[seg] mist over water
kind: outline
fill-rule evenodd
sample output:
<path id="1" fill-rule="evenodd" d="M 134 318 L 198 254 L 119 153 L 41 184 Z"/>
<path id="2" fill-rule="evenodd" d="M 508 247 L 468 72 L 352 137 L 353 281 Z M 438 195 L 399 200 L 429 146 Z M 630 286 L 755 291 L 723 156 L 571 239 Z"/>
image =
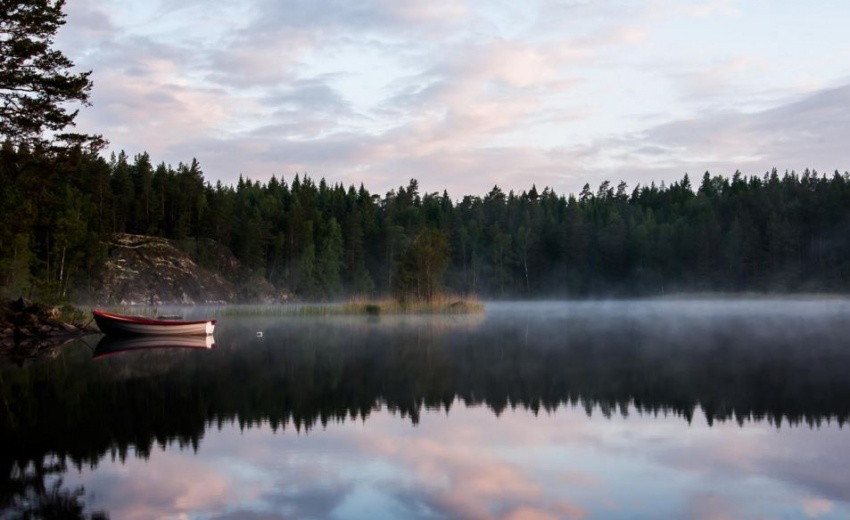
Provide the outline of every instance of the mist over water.
<path id="1" fill-rule="evenodd" d="M 488 303 L 484 316 L 220 317 L 213 349 L 143 349 L 94 358 L 101 346 L 96 340 L 64 349 L 59 357 L 22 368 L 2 366 L 0 383 L 8 412 L 0 424 L 11 449 L 3 449 L 3 497 L 15 496 L 20 470 L 48 457 L 66 461 L 49 479 L 63 478 L 63 489 L 85 488 L 80 500 L 87 511 L 111 511 L 116 519 L 172 516 L 361 518 L 381 511 L 386 518 L 615 518 L 706 517 L 723 510 L 731 518 L 796 517 L 841 518 L 848 514 L 850 470 L 850 381 L 845 372 L 850 363 L 850 299 L 664 300 Z M 215 308 L 182 309 L 187 318 L 210 314 Z M 103 342 L 108 348 L 121 350 L 120 341 Z"/>

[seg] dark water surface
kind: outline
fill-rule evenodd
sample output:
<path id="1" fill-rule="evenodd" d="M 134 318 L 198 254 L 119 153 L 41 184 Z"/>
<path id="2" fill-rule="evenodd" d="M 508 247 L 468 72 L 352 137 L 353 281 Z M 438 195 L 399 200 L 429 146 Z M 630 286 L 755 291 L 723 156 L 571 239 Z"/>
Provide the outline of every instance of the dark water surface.
<path id="1" fill-rule="evenodd" d="M 23 367 L 0 364 L 0 518 L 14 517 L 12 513 L 56 508 L 68 515 L 124 518 L 488 518 L 511 519 L 586 518 L 850 518 L 850 305 L 850 299 L 805 300 L 687 301 L 488 304 L 486 315 L 460 317 L 220 318 L 211 350 L 203 344 L 154 349 L 118 343 L 98 345 L 97 335 L 62 349 L 59 355 Z"/>

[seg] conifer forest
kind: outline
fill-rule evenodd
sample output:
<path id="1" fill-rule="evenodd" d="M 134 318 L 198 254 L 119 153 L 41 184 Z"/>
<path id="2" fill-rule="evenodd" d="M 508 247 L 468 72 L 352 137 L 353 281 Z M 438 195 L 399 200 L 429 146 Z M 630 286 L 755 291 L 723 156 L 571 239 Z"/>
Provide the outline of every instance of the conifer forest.
<path id="1" fill-rule="evenodd" d="M 172 239 L 202 263 L 209 240 L 225 246 L 254 274 L 304 299 L 330 300 L 348 295 L 378 295 L 406 289 L 413 272 L 424 267 L 443 273 L 438 290 L 487 298 L 611 297 L 648 296 L 687 292 L 846 292 L 850 285 L 850 174 L 770 171 L 761 176 L 706 174 L 692 181 L 688 175 L 669 185 L 630 186 L 605 182 L 594 189 L 588 185 L 576 196 L 534 186 L 515 194 L 494 186 L 487 194 L 454 197 L 446 192 L 421 193 L 415 179 L 384 194 L 371 193 L 366 186 L 344 186 L 300 175 L 261 182 L 242 177 L 235 186 L 207 182 L 197 160 L 177 165 L 155 164 L 146 152 L 130 159 L 124 152 L 107 158 L 79 147 L 59 155 L 8 143 L 0 151 L 0 181 L 3 212 L 0 218 L 0 286 L 5 294 L 61 295 L 72 300 L 82 281 L 97 279 L 106 259 L 109 236 L 114 233 L 144 234 Z"/>

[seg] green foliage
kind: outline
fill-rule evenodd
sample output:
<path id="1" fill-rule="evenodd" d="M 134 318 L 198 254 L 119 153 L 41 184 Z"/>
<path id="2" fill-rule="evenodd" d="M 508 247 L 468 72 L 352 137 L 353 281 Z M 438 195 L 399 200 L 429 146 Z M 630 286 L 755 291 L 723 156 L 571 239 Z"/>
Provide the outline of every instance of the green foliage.
<path id="1" fill-rule="evenodd" d="M 31 283 L 31 267 L 34 260 L 29 244 L 29 237 L 25 234 L 15 234 L 9 242 L 9 254 L 0 260 L 0 276 L 3 280 L 1 297 L 13 297 L 29 294 Z"/>
<path id="2" fill-rule="evenodd" d="M 89 77 L 92 72 L 72 73 L 73 63 L 59 51 L 53 48 L 55 34 L 64 23 L 64 0 L 2 0 L 0 4 L 0 105 L 0 137 L 16 145 L 39 146 L 61 143 L 65 146 L 87 144 L 96 149 L 104 144 L 101 137 L 59 133 L 69 126 L 73 126 L 77 111 L 69 111 L 68 104 L 75 102 L 87 105 L 92 84 Z M 46 139 L 45 132 L 52 136 Z"/>
<path id="3" fill-rule="evenodd" d="M 614 187 L 606 181 L 595 191 L 588 186 L 578 197 L 558 195 L 549 188 L 506 193 L 496 186 L 484 197 L 467 195 L 454 204 L 445 192 L 420 194 L 415 180 L 380 197 L 366 191 L 296 175 L 290 182 L 274 177 L 266 184 L 241 178 L 235 187 L 205 183 L 199 162 L 153 168 L 147 153 L 130 160 L 122 152 L 107 160 L 89 152 L 57 158 L 37 149 L 7 147 L 0 148 L 0 175 L 6 187 L 0 194 L 5 209 L 0 218 L 0 293 L 17 298 L 22 291 L 53 299 L 73 299 L 76 294 L 94 294 L 105 258 L 104 239 L 115 232 L 155 235 L 185 243 L 203 265 L 219 262 L 207 252 L 214 243 L 230 249 L 250 273 L 236 283 L 266 279 L 280 292 L 301 300 L 333 300 L 348 295 L 396 295 L 403 300 L 429 300 L 442 291 L 489 298 L 665 295 L 670 293 L 719 291 L 850 292 L 850 174 L 769 173 L 762 177 L 705 175 L 695 193 L 688 179 L 665 186 Z"/>
<path id="4" fill-rule="evenodd" d="M 341 279 L 340 270 L 342 265 L 343 249 L 343 241 L 340 228 L 335 219 L 331 218 L 328 223 L 328 227 L 322 239 L 316 264 L 316 279 L 318 286 L 318 292 L 325 297 L 334 297 L 341 291 Z"/>
<path id="5" fill-rule="evenodd" d="M 451 261 L 449 241 L 445 233 L 435 229 L 424 229 L 418 233 L 409 247 L 405 250 L 397 264 L 394 290 L 400 301 L 405 302 L 411 299 L 429 302 L 439 295 L 442 283 L 442 278 Z"/>

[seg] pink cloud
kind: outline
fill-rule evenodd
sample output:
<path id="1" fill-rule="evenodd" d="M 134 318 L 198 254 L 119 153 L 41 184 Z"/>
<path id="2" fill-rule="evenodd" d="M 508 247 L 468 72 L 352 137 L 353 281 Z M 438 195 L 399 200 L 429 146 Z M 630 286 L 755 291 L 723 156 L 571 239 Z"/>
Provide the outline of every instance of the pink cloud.
<path id="1" fill-rule="evenodd" d="M 744 517 L 743 512 L 724 497 L 712 494 L 699 494 L 690 500 L 689 517 L 698 520 L 733 520 Z"/>
<path id="2" fill-rule="evenodd" d="M 97 504 L 107 509 L 113 517 L 131 520 L 180 516 L 193 512 L 219 510 L 236 501 L 246 501 L 257 497 L 262 490 L 241 485 L 236 479 L 228 477 L 216 468 L 210 466 L 206 461 L 182 452 L 153 453 L 151 462 L 129 459 L 123 463 L 103 463 L 93 477 L 100 481 L 108 481 L 97 494 Z"/>
<path id="3" fill-rule="evenodd" d="M 834 505 L 832 501 L 816 497 L 811 497 L 809 498 L 803 499 L 803 508 L 804 512 L 808 518 L 816 518 L 828 514 L 833 511 Z"/>
<path id="4" fill-rule="evenodd" d="M 402 465 L 419 483 L 430 483 L 422 490 L 457 517 L 489 519 L 584 518 L 588 512 L 582 507 L 564 499 L 569 490 L 593 485 L 596 477 L 573 470 L 559 471 L 560 492 L 555 496 L 550 482 L 542 481 L 532 465 L 499 455 L 499 446 L 522 446 L 527 450 L 550 443 L 566 442 L 565 438 L 584 435 L 582 427 L 568 428 L 562 423 L 565 417 L 555 420 L 560 428 L 546 428 L 545 423 L 529 429 L 523 419 L 527 412 L 509 413 L 496 419 L 488 409 L 472 408 L 465 411 L 473 423 L 448 420 L 431 425 L 422 423 L 419 427 L 428 430 L 415 437 L 387 435 L 378 423 L 370 434 L 360 440 L 364 450 Z M 382 416 L 374 418 L 381 424 L 388 419 Z M 498 428 L 487 424 L 498 422 Z"/>
<path id="5" fill-rule="evenodd" d="M 523 88 L 544 83 L 553 77 L 555 64 L 551 63 L 551 56 L 532 45 L 515 41 L 497 40 L 477 50 L 474 55 L 467 57 L 467 62 L 459 66 L 459 72 L 467 77 L 464 81 L 479 81 L 496 80 L 514 88 Z"/>
<path id="6" fill-rule="evenodd" d="M 92 98 L 99 108 L 97 113 L 81 112 L 79 119 L 81 129 L 97 129 L 108 125 L 107 137 L 117 146 L 134 148 L 142 146 L 151 153 L 155 161 L 162 160 L 161 156 L 171 145 L 185 140 L 186 136 L 213 132 L 228 121 L 237 105 L 232 98 L 228 98 L 219 90 L 185 86 L 161 79 L 172 71 L 175 64 L 158 60 L 142 61 L 146 73 L 138 76 L 113 76 L 108 73 L 99 75 L 103 85 Z M 185 162 L 192 158 L 180 159 Z"/>
<path id="7" fill-rule="evenodd" d="M 589 513 L 586 509 L 567 503 L 558 503 L 550 510 L 541 509 L 529 506 L 522 506 L 510 511 L 507 515 L 502 518 L 505 520 L 553 520 L 562 519 L 579 520 L 587 517 Z"/>
<path id="8" fill-rule="evenodd" d="M 482 195 L 495 183 L 509 190 L 549 185 L 562 194 L 577 193 L 585 182 L 626 180 L 630 183 L 679 179 L 687 171 L 725 173 L 752 168 L 757 175 L 770 168 L 842 168 L 841 99 L 797 125 L 799 111 L 753 113 L 754 108 L 781 105 L 790 87 L 778 83 L 773 94 L 747 83 L 754 73 L 771 73 L 772 62 L 757 48 L 746 56 L 717 54 L 716 48 L 681 49 L 688 61 L 669 62 L 669 52 L 653 55 L 655 38 L 671 37 L 666 25 L 695 17 L 722 18 L 737 14 L 737 2 L 712 0 L 681 5 L 655 2 L 631 4 L 544 1 L 495 13 L 462 0 L 434 3 L 375 0 L 357 4 L 336 0 L 326 4 L 261 0 L 244 3 L 165 2 L 156 13 L 167 13 L 170 33 L 155 25 L 119 26 L 132 10 L 90 0 L 68 4 L 69 23 L 59 34 L 81 69 L 94 69 L 93 107 L 81 110 L 79 131 L 103 133 L 115 151 L 150 152 L 155 162 L 175 163 L 197 157 L 210 180 L 234 183 L 240 173 L 259 180 L 302 173 L 357 184 L 379 193 L 415 177 L 434 191 Z M 380 91 L 380 97 L 346 92 L 346 85 L 355 85 L 364 65 L 337 58 L 362 55 L 381 65 L 369 86 Z M 660 87 L 638 92 L 634 104 L 622 101 L 636 90 L 611 84 L 610 74 L 622 75 L 624 82 L 655 79 Z M 675 98 L 649 122 L 635 122 L 644 95 L 657 107 L 664 95 Z M 505 27 L 493 21 L 512 9 L 522 11 L 521 22 Z M 208 24 L 210 31 L 189 28 L 194 17 L 231 23 Z M 830 79 L 812 74 L 803 84 L 824 85 Z M 821 58 L 825 63 L 838 61 L 840 50 Z"/>
<path id="9" fill-rule="evenodd" d="M 645 28 L 633 25 L 612 24 L 606 25 L 595 31 L 589 34 L 574 40 L 571 45 L 584 49 L 586 54 L 584 55 L 589 55 L 595 50 L 606 47 L 613 46 L 632 46 L 644 43 L 648 39 L 649 31 Z"/>

